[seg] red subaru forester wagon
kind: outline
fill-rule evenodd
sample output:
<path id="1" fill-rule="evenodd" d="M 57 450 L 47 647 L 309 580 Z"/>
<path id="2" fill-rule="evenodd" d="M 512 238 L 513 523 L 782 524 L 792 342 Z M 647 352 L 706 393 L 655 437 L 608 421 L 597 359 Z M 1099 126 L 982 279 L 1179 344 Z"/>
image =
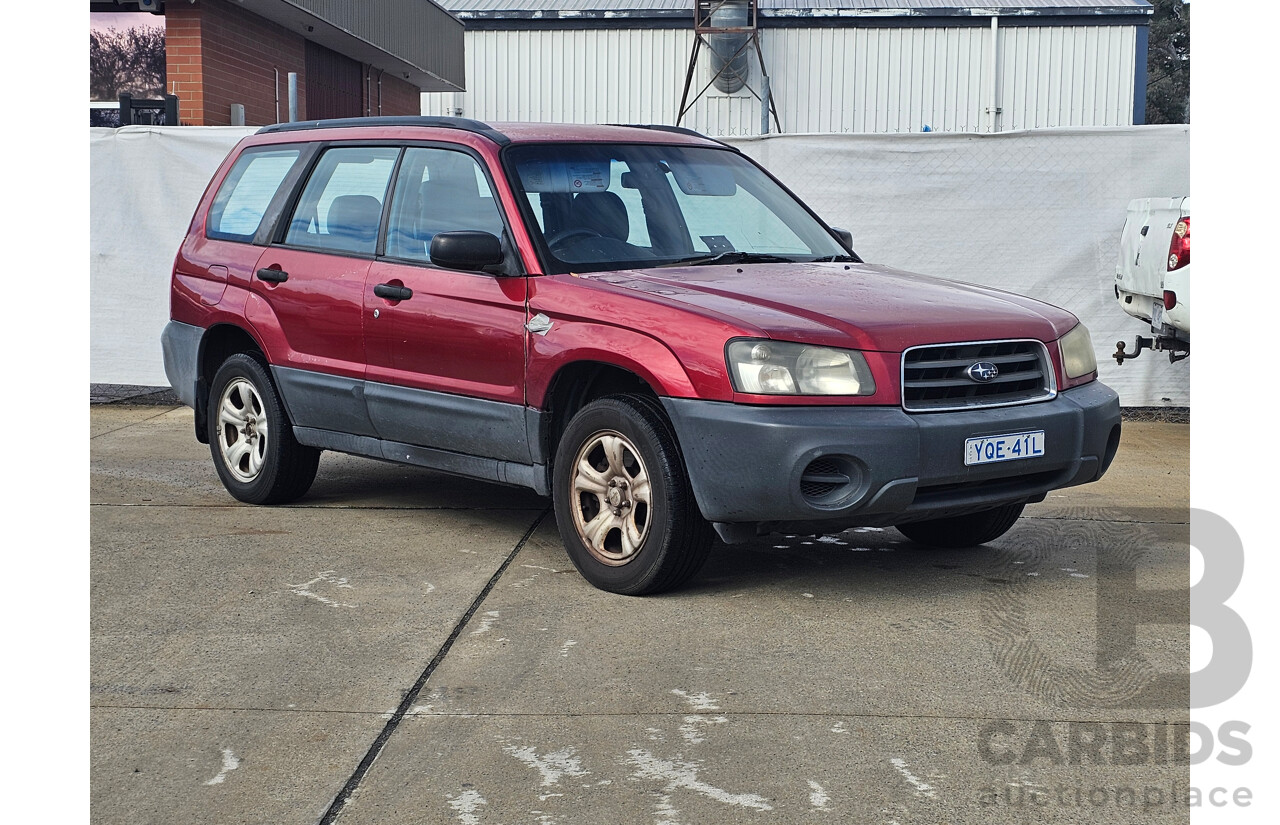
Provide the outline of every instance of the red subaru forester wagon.
<path id="1" fill-rule="evenodd" d="M 731 544 L 766 532 L 829 533 L 860 525 L 895 526 L 913 541 L 942 546 L 981 545 L 1008 531 L 1029 501 L 1103 476 L 1121 436 L 1118 396 L 1098 381 L 1090 335 L 1071 313 L 1029 298 L 862 263 L 845 231 L 832 229 L 760 166 L 731 147 L 679 128 L 482 123 L 458 118 L 403 117 L 270 125 L 238 144 L 213 177 L 173 265 L 171 319 L 162 338 L 167 375 L 181 399 L 196 410 L 196 438 L 209 443 L 218 475 L 237 500 L 268 505 L 306 494 L 324 449 L 407 463 L 550 494 L 567 553 L 589 582 L 616 593 L 641 594 L 677 587 L 700 569 L 716 534 Z"/>

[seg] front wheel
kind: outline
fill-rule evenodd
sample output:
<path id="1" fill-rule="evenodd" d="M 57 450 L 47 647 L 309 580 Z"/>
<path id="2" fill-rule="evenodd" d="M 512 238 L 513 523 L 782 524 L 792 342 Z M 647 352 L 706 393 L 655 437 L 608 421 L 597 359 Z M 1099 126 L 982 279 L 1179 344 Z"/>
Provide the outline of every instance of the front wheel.
<path id="1" fill-rule="evenodd" d="M 238 500 L 255 504 L 275 504 L 293 501 L 306 493 L 317 474 L 320 450 L 300 445 L 294 438 L 291 425 L 265 367 L 256 359 L 246 354 L 236 354 L 229 357 L 216 372 L 210 389 L 208 419 L 210 449 L 217 472 L 227 490 Z"/>
<path id="2" fill-rule="evenodd" d="M 570 558 L 583 576 L 599 589 L 629 595 L 644 595 L 678 587 L 695 574 L 706 560 L 715 533 L 697 510 L 675 437 L 662 409 L 642 396 L 610 396 L 585 405 L 570 422 L 560 440 L 556 455 L 553 479 L 553 498 L 558 527 Z"/>
<path id="3" fill-rule="evenodd" d="M 989 510 L 966 515 L 897 525 L 896 528 L 908 538 L 918 543 L 939 548 L 959 548 L 976 546 L 992 541 L 1008 532 L 1022 513 L 1025 502 L 1016 502 Z"/>

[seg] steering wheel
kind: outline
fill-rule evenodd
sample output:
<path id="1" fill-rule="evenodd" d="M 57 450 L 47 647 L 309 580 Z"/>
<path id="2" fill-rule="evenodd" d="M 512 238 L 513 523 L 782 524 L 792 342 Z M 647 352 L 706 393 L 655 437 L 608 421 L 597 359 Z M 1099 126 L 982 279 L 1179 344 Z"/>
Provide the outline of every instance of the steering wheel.
<path id="1" fill-rule="evenodd" d="M 555 247 L 560 245 L 569 240 L 580 236 L 584 238 L 602 237 L 600 234 L 590 229 L 581 227 L 563 229 L 554 233 L 546 239 L 548 247 Z"/>

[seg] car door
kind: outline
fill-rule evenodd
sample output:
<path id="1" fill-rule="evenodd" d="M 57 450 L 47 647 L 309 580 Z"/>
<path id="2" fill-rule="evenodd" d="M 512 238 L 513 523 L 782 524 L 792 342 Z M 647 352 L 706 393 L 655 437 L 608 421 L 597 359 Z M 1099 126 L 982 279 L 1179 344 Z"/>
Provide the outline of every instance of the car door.
<path id="1" fill-rule="evenodd" d="M 442 269 L 431 264 L 429 254 L 432 237 L 443 231 L 480 230 L 502 237 L 506 224 L 480 160 L 457 147 L 415 146 L 407 148 L 398 171 L 388 217 L 384 255 L 371 265 L 364 294 L 367 373 L 366 399 L 377 434 L 388 440 L 524 464 L 531 463 L 526 435 L 524 401 L 526 278 L 519 276 Z M 397 298 L 388 287 L 405 291 Z"/>
<path id="2" fill-rule="evenodd" d="M 362 394 L 366 368 L 363 329 L 364 282 L 374 255 L 385 198 L 400 149 L 387 146 L 336 146 L 325 149 L 317 160 L 279 238 L 260 257 L 252 288 L 264 305 L 248 309 L 251 322 L 256 312 L 277 325 L 286 342 L 283 352 L 272 367 L 295 425 L 361 435 L 375 435 Z"/>

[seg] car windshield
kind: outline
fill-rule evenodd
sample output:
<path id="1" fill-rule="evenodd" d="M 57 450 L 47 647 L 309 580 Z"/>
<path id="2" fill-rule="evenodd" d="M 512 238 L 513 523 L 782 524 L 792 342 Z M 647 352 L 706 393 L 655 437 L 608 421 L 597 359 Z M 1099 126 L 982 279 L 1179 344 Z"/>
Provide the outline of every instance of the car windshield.
<path id="1" fill-rule="evenodd" d="M 738 153 L 728 149 L 644 144 L 555 144 L 515 145 L 507 155 L 536 225 L 536 238 L 550 273 L 721 263 L 762 263 L 852 259 L 830 232 L 777 183 Z"/>

